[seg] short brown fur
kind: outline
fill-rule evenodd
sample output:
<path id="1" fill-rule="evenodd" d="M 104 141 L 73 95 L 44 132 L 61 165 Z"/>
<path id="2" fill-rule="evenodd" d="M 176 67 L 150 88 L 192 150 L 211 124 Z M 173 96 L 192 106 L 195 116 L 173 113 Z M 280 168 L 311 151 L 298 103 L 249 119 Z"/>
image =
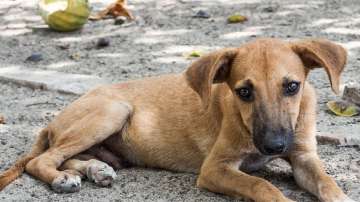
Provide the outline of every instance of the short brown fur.
<path id="1" fill-rule="evenodd" d="M 89 171 L 88 167 L 100 162 L 91 159 L 100 159 L 89 152 L 98 146 L 106 149 L 106 162 L 120 166 L 114 160 L 121 159 L 135 165 L 198 173 L 197 187 L 237 197 L 246 197 L 259 202 L 278 201 L 291 201 L 269 182 L 239 170 L 239 168 L 249 171 L 257 169 L 270 160 L 280 157 L 288 159 L 292 167 L 296 181 L 302 187 L 317 196 L 321 201 L 330 202 L 351 201 L 325 172 L 317 154 L 315 135 L 315 110 L 316 100 L 313 87 L 305 80 L 310 69 L 323 66 L 329 77 L 334 91 L 339 92 L 339 79 L 346 62 L 346 51 L 340 46 L 324 39 L 315 39 L 292 42 L 286 42 L 275 39 L 261 39 L 243 45 L 237 48 L 228 48 L 214 52 L 197 60 L 183 73 L 100 87 L 84 95 L 69 106 L 50 123 L 36 142 L 30 154 L 0 176 L 0 190 L 17 177 L 25 168 L 28 173 L 41 180 L 52 185 L 55 190 L 71 192 L 79 190 L 66 187 L 69 179 L 75 180 L 76 175 L 82 176 Z M 254 122 L 264 122 L 263 118 L 273 121 L 274 127 L 285 126 L 294 131 L 294 139 L 290 150 L 280 155 L 267 156 L 262 154 L 254 143 Z M 285 78 L 300 81 L 301 87 L 297 95 L 282 98 L 283 82 Z M 245 102 L 238 97 L 237 89 L 251 81 L 255 94 L 254 102 Z M 78 155 L 86 155 L 87 161 L 79 160 Z M 255 112 L 262 109 L 262 116 Z M 255 164 L 258 158 L 261 163 Z"/>

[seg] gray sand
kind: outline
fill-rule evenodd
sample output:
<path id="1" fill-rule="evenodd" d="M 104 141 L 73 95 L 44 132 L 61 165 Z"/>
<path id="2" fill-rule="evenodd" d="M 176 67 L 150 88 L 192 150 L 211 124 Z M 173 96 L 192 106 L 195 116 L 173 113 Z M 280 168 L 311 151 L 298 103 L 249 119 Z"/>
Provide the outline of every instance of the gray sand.
<path id="1" fill-rule="evenodd" d="M 97 22 L 90 22 L 81 30 L 70 33 L 56 33 L 43 26 L 42 20 L 36 15 L 35 0 L 0 0 L 0 68 L 15 66 L 36 70 L 55 70 L 60 72 L 93 75 L 115 82 L 181 71 L 192 61 L 186 59 L 182 54 L 194 50 L 206 52 L 223 47 L 238 46 L 242 43 L 260 37 L 277 37 L 285 39 L 292 39 L 308 37 L 324 37 L 343 44 L 349 49 L 349 61 L 342 78 L 343 84 L 360 83 L 360 57 L 358 57 L 360 45 L 360 4 L 355 0 L 330 1 L 326 0 L 309 1 L 275 0 L 222 0 L 214 1 L 194 0 L 170 0 L 166 1 L 146 0 L 130 0 L 130 7 L 136 17 L 136 22 L 120 25 L 114 25 L 114 20 L 110 19 Z M 196 175 L 141 168 L 129 168 L 117 172 L 118 178 L 111 188 L 101 188 L 84 180 L 81 192 L 72 194 L 56 194 L 45 184 L 25 174 L 3 190 L 0 194 L 0 201 L 191 201 L 233 201 L 234 199 L 195 188 Z M 47 123 L 62 109 L 77 97 L 43 90 L 35 90 L 2 82 L 0 86 L 0 112 L 6 117 L 7 125 L 0 125 L 0 172 L 9 167 L 19 155 L 29 150 L 37 131 Z M 355 148 L 347 148 L 324 145 L 319 147 L 319 153 L 325 163 L 327 171 L 353 199 L 359 200 L 360 196 L 360 151 Z M 327 75 L 320 69 L 311 73 L 310 80 L 318 90 L 318 133 L 339 133 L 360 136 L 360 118 L 347 118 L 335 117 L 327 112 L 325 102 L 337 98 L 330 90 Z M 257 174 L 269 180 L 282 190 L 289 197 L 297 201 L 305 202 L 316 201 L 314 197 L 299 188 L 294 182 L 290 168 L 284 161 L 276 161 Z M 226 17 L 237 12 L 247 16 L 250 20 L 242 24 L 226 24 Z M 94 44 L 99 37 L 109 37 L 110 46 L 102 49 L 95 49 Z M 25 62 L 26 57 L 35 52 L 42 53 L 44 60 L 36 63 Z M 190 17 L 200 9 L 204 10 L 211 15 L 211 19 L 198 19 Z M 110 1 L 98 1 L 93 4 L 94 9 L 98 9 Z M 70 44 L 68 49 L 63 50 L 58 46 Z M 79 57 L 76 61 L 69 57 L 76 53 Z M 49 104 L 35 104 L 45 102 Z"/>

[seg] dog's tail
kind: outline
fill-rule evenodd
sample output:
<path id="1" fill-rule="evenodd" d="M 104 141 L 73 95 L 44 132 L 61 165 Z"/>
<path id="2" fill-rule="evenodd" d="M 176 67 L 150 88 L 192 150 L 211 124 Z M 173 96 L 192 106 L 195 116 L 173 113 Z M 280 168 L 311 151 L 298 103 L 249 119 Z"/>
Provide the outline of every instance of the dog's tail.
<path id="1" fill-rule="evenodd" d="M 0 175 L 0 191 L 22 174 L 24 172 L 26 164 L 31 160 L 38 156 L 45 151 L 48 147 L 48 136 L 49 132 L 47 128 L 46 128 L 41 131 L 36 140 L 30 152 L 21 157 L 20 159 L 15 162 L 15 164 L 1 174 Z"/>

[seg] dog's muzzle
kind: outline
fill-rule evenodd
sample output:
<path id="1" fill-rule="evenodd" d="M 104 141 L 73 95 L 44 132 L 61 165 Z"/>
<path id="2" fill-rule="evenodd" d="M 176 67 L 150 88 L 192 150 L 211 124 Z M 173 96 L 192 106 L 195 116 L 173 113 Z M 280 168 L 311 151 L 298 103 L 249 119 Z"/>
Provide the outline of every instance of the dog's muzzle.
<path id="1" fill-rule="evenodd" d="M 267 155 L 279 155 L 288 152 L 292 145 L 293 139 L 293 132 L 289 130 L 283 129 L 279 129 L 281 130 L 272 130 L 260 132 L 261 131 L 254 131 L 254 137 L 253 135 L 254 143 L 255 145 L 262 154 Z"/>

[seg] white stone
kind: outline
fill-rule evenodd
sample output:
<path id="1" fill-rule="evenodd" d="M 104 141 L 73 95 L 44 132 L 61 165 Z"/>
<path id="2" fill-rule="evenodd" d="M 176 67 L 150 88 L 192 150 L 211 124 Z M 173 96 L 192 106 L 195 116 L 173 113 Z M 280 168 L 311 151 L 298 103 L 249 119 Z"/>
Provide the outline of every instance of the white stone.
<path id="1" fill-rule="evenodd" d="M 5 81 L 14 83 L 32 88 L 37 88 L 56 91 L 65 93 L 76 94 L 82 94 L 91 89 L 99 85 L 105 84 L 109 83 L 107 81 L 99 77 L 90 75 L 74 74 L 69 74 L 55 71 L 39 70 L 35 70 L 25 69 L 18 66 L 12 66 L 14 67 L 0 68 L 0 81 Z"/>

